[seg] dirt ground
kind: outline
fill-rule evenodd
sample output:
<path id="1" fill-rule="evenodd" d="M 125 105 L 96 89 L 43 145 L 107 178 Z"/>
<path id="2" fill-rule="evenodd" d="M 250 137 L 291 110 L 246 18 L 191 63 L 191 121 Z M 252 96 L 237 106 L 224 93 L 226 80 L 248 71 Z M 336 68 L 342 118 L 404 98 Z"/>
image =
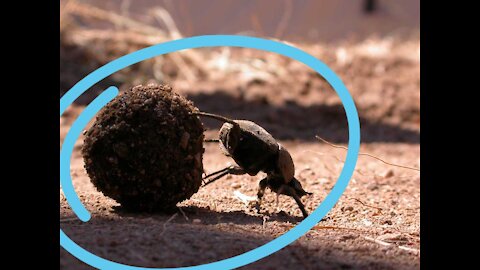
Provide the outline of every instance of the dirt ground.
<path id="1" fill-rule="evenodd" d="M 250 209 L 234 195 L 235 190 L 254 197 L 260 176 L 229 176 L 202 189 L 190 199 L 178 205 L 184 211 L 173 215 L 157 214 L 125 213 L 115 202 L 96 191 L 85 172 L 80 151 L 83 139 L 79 138 L 73 155 L 71 169 L 74 187 L 83 203 L 92 214 L 92 220 L 84 224 L 75 217 L 60 190 L 60 227 L 79 245 L 102 257 L 126 264 L 151 267 L 173 267 L 203 264 L 235 256 L 259 246 L 285 233 L 301 220 L 301 214 L 292 198 L 280 196 L 277 208 L 275 195 L 268 191 L 260 215 Z M 295 62 L 247 50 L 234 51 L 230 54 L 232 59 L 264 58 L 260 65 L 275 62 L 286 69 L 288 76 L 279 75 L 276 79 L 243 70 L 237 71 L 227 70 L 230 79 L 212 77 L 192 84 L 179 79 L 171 81 L 178 91 L 194 101 L 201 110 L 255 121 L 271 132 L 291 153 L 296 165 L 296 174 L 306 190 L 315 193 L 303 199 L 309 212 L 313 211 L 324 199 L 333 186 L 342 168 L 346 150 L 334 148 L 315 139 L 317 134 L 337 144 L 346 145 L 348 136 L 344 110 L 336 94 L 317 74 Z M 361 156 L 349 186 L 337 204 L 317 226 L 291 245 L 270 256 L 242 268 L 247 269 L 418 269 L 420 262 L 420 175 L 418 171 L 390 166 L 370 157 Z M 374 48 L 389 47 L 386 54 L 362 54 L 364 43 L 322 54 L 319 47 L 309 47 L 310 52 L 314 52 L 337 72 L 349 89 L 359 109 L 362 127 L 362 142 L 361 151 L 375 155 L 389 162 L 419 168 L 420 164 L 419 125 L 419 65 L 417 43 L 403 43 L 393 48 L 379 42 Z M 225 167 L 231 160 L 224 156 L 216 143 L 205 144 L 204 166 L 206 173 Z M 85 106 L 80 102 L 70 108 L 61 119 L 60 141 L 64 138 L 69 127 Z M 61 249 L 60 269 L 91 269 Z M 207 138 L 216 138 L 219 126 L 215 121 L 205 121 Z"/>
<path id="2" fill-rule="evenodd" d="M 216 48 L 191 50 L 173 53 L 137 64 L 103 80 L 78 99 L 60 119 L 60 147 L 70 127 L 86 105 L 101 91 L 112 84 L 123 89 L 139 84 L 166 82 L 195 103 L 200 110 L 224 115 L 232 118 L 252 120 L 264 127 L 288 149 L 296 165 L 296 176 L 313 196 L 302 198 L 309 213 L 320 204 L 334 185 L 341 170 L 346 151 L 317 141 L 315 134 L 344 147 L 349 140 L 344 108 L 334 90 L 317 73 L 300 63 L 274 54 L 246 49 Z M 146 214 L 125 212 L 119 205 L 96 190 L 87 176 L 80 151 L 84 139 L 79 137 L 72 157 L 71 172 L 75 189 L 83 203 L 92 214 L 92 219 L 86 223 L 79 221 L 70 209 L 60 188 L 60 225 L 66 234 L 82 247 L 102 257 L 125 264 L 149 267 L 172 267 L 198 265 L 231 257 L 258 247 L 283 234 L 301 221 L 301 213 L 292 198 L 280 196 L 276 207 L 276 196 L 267 190 L 260 214 L 253 211 L 237 198 L 235 191 L 254 197 L 261 176 L 228 176 L 202 189 L 190 199 L 178 205 L 181 211 L 175 214 Z M 335 206 L 321 222 L 304 236 L 275 254 L 247 266 L 242 269 L 419 269 L 420 263 L 420 171 L 391 166 L 368 156 L 361 156 L 348 188 Z M 293 44 L 323 61 L 336 72 L 346 85 L 354 99 L 359 112 L 361 125 L 361 152 L 372 154 L 392 163 L 420 169 L 420 61 L 418 32 L 412 38 L 399 40 L 392 36 L 373 37 L 358 41 L 329 44 Z M 72 4 L 63 8 L 65 14 L 61 24 L 60 96 L 86 75 L 100 66 L 126 53 L 174 38 L 171 34 L 133 23 L 119 23 L 115 15 L 79 5 Z M 205 143 L 204 167 L 206 174 L 224 167 L 232 161 L 222 154 L 217 144 Z M 60 269 L 92 269 L 61 248 L 60 253 Z M 113 22 L 115 31 L 82 27 L 87 19 Z M 219 126 L 217 122 L 205 119 L 206 138 L 216 138 Z M 69 17 L 69 12 L 80 18 Z"/>

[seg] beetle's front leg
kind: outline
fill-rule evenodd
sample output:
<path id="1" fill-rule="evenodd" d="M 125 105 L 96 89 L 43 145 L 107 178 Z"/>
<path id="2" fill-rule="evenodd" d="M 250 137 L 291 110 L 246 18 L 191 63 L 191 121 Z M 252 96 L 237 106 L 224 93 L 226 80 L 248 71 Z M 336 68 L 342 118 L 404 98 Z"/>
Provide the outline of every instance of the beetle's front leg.
<path id="1" fill-rule="evenodd" d="M 233 166 L 230 166 L 207 175 L 203 178 L 204 182 L 203 187 L 207 185 L 212 183 L 222 177 L 228 174 L 239 175 L 245 174 L 245 172 L 241 167 L 232 165 Z M 204 181 L 209 178 L 209 180 L 208 181 Z M 214 177 L 212 178 L 209 177 Z"/>
<path id="2" fill-rule="evenodd" d="M 259 183 L 259 185 L 257 195 L 257 199 L 255 202 L 255 208 L 257 211 L 258 214 L 260 212 L 260 208 L 262 200 L 263 197 L 266 189 L 268 185 L 267 182 L 267 178 L 263 178 Z"/>

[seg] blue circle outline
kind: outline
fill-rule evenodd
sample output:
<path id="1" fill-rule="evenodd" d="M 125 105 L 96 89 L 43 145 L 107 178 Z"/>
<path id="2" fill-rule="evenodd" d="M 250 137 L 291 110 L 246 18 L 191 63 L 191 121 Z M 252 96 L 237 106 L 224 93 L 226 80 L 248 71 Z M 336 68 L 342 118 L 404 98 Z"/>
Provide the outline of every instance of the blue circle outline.
<path id="1" fill-rule="evenodd" d="M 295 241 L 316 225 L 335 205 L 345 190 L 353 174 L 357 162 L 360 145 L 360 126 L 357 109 L 352 98 L 343 82 L 327 65 L 313 56 L 295 47 L 276 41 L 253 37 L 233 35 L 205 35 L 170 41 L 142 49 L 119 58 L 101 67 L 88 75 L 69 90 L 60 100 L 60 115 L 82 94 L 95 84 L 110 75 L 129 66 L 156 56 L 188 49 L 225 46 L 256 49 L 279 54 L 293 59 L 303 63 L 317 72 L 334 88 L 341 100 L 347 115 L 349 135 L 348 149 L 344 166 L 334 187 L 320 205 L 304 220 L 286 233 L 268 243 L 242 254 L 216 262 L 201 265 L 176 268 L 177 269 L 234 269 L 254 262 L 274 253 Z M 78 132 L 95 114 L 101 108 L 118 94 L 118 89 L 110 87 L 84 110 L 82 114 L 73 125 L 62 145 L 60 156 L 60 180 L 64 194 L 69 193 L 67 200 L 75 214 L 83 221 L 89 221 L 90 215 L 76 196 L 71 180 L 69 166 L 74 142 L 80 133 Z M 122 264 L 105 259 L 89 252 L 78 245 L 73 241 L 60 229 L 60 245 L 67 251 L 80 260 L 98 269 L 121 269 L 136 270 L 159 269 L 173 269 L 171 268 L 149 268 Z"/>

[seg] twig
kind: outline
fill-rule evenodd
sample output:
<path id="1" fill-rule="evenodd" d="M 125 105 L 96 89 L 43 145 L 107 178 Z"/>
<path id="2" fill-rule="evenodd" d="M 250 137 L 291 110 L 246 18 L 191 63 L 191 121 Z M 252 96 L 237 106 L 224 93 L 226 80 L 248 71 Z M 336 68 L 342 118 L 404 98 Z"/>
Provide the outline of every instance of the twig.
<path id="1" fill-rule="evenodd" d="M 287 26 L 292 14 L 292 4 L 291 0 L 285 0 L 285 7 L 283 15 L 278 25 L 274 35 L 275 38 L 280 39 L 284 32 Z"/>
<path id="2" fill-rule="evenodd" d="M 179 212 L 182 214 L 186 221 L 189 221 L 189 218 L 188 217 L 181 207 L 178 207 Z"/>
<path id="3" fill-rule="evenodd" d="M 351 198 L 349 199 L 354 200 L 367 207 L 373 208 L 381 211 L 384 209 L 382 208 L 366 204 L 359 199 L 355 198 Z"/>
<path id="4" fill-rule="evenodd" d="M 413 170 L 420 171 L 420 169 L 412 167 L 401 165 L 391 163 L 384 160 L 380 158 L 370 154 L 366 153 L 361 153 L 361 152 L 357 155 L 362 156 L 367 156 L 375 159 L 384 163 L 385 164 L 392 166 L 408 169 Z M 348 148 L 344 146 L 336 145 L 327 141 L 319 136 L 317 134 L 315 137 L 325 143 L 335 148 L 338 148 L 343 149 L 348 151 Z"/>
<path id="5" fill-rule="evenodd" d="M 366 236 L 364 236 L 364 239 L 368 241 L 369 241 L 385 246 L 390 246 L 393 244 L 391 243 L 390 243 L 380 240 L 370 237 Z"/>
<path id="6" fill-rule="evenodd" d="M 164 236 L 162 235 L 166 232 L 167 228 L 167 225 L 174 219 L 175 219 L 178 214 L 179 213 L 176 213 L 172 215 L 163 225 L 163 229 L 161 233 L 160 232 L 159 236 Z"/>
<path id="7" fill-rule="evenodd" d="M 175 23 L 169 13 L 164 9 L 158 6 L 152 13 L 158 21 L 163 22 L 167 29 L 170 37 L 173 39 L 181 39 L 182 36 Z M 196 77 L 194 73 L 191 68 L 187 64 L 180 54 L 171 54 L 172 59 L 185 76 L 188 82 L 190 83 L 194 82 Z"/>
<path id="8" fill-rule="evenodd" d="M 257 15 L 255 14 L 251 14 L 250 19 L 250 21 L 252 25 L 252 27 L 256 33 L 257 34 L 260 36 L 265 36 L 264 31 L 260 23 Z"/>
<path id="9" fill-rule="evenodd" d="M 123 42 L 127 41 L 131 44 L 141 46 L 149 46 L 163 42 L 167 39 L 163 36 L 159 36 L 147 35 L 130 31 L 123 31 L 113 32 L 109 30 L 94 29 L 92 30 L 83 29 L 75 30 L 75 35 L 68 35 L 69 40 L 81 45 L 90 43 L 94 41 L 109 42 Z"/>
<path id="10" fill-rule="evenodd" d="M 176 39 L 180 39 L 183 37 L 182 36 L 172 17 L 170 15 L 165 9 L 161 7 L 156 7 L 152 12 L 152 13 L 159 22 L 164 24 L 166 27 L 168 31 L 171 38 Z"/>
<path id="11" fill-rule="evenodd" d="M 398 246 L 398 248 L 403 250 L 411 252 L 417 254 L 421 251 L 420 250 L 404 246 Z"/>
<path id="12" fill-rule="evenodd" d="M 323 152 L 318 152 L 311 150 L 305 150 L 301 152 L 309 152 L 314 153 L 321 156 L 328 156 L 333 158 L 339 162 L 342 163 L 346 162 L 345 161 L 332 154 L 322 153 Z"/>
<path id="13" fill-rule="evenodd" d="M 314 229 L 327 229 L 338 230 L 336 229 L 341 230 L 349 230 L 354 231 L 367 232 L 365 231 L 360 229 L 352 228 L 343 227 L 331 226 L 322 226 L 318 225 L 313 228 Z"/>
<path id="14" fill-rule="evenodd" d="M 109 21 L 116 25 L 122 25 L 136 31 L 150 34 L 155 35 L 166 36 L 166 33 L 159 29 L 155 27 L 150 26 L 120 15 L 89 5 L 76 2 L 71 6 L 70 12 L 85 17 L 90 17 L 95 19 Z"/>
<path id="15" fill-rule="evenodd" d="M 390 243 L 380 240 L 371 237 L 365 236 L 364 237 L 365 240 L 373 242 L 383 246 L 394 246 L 402 250 L 408 251 L 417 254 L 420 252 L 418 249 L 416 249 L 404 246 L 397 246 L 392 243 Z"/>

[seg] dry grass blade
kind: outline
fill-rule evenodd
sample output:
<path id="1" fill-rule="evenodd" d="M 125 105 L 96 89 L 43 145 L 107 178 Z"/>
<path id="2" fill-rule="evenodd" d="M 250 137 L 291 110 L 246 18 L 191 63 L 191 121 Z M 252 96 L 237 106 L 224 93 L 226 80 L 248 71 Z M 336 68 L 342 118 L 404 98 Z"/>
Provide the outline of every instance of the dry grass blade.
<path id="1" fill-rule="evenodd" d="M 402 246 L 398 246 L 398 248 L 403 250 L 411 252 L 415 254 L 417 254 L 421 251 L 420 250 L 408 247 Z"/>
<path id="2" fill-rule="evenodd" d="M 285 7 L 284 12 L 280 21 L 275 32 L 274 37 L 278 39 L 280 39 L 285 31 L 291 18 L 293 9 L 293 5 L 291 0 L 285 0 Z"/>
<path id="3" fill-rule="evenodd" d="M 367 204 L 363 202 L 359 199 L 355 198 L 351 198 L 349 199 L 354 200 L 367 207 L 373 208 L 381 211 L 384 209 L 382 208 L 370 205 Z"/>
<path id="4" fill-rule="evenodd" d="M 189 221 L 189 218 L 188 217 L 181 207 L 178 207 L 179 211 L 185 219 L 187 221 Z"/>
<path id="5" fill-rule="evenodd" d="M 134 31 L 153 35 L 157 35 L 165 37 L 168 35 L 165 32 L 155 27 L 145 24 L 136 21 L 124 16 L 95 7 L 90 5 L 73 2 L 70 9 L 70 12 L 79 16 L 92 18 L 94 19 L 108 21 L 116 25 L 120 25 Z"/>
<path id="6" fill-rule="evenodd" d="M 174 219 L 178 216 L 178 213 L 176 213 L 170 217 L 163 225 L 163 229 L 159 236 L 164 236 L 162 235 L 166 232 L 167 228 L 167 225 Z"/>
<path id="7" fill-rule="evenodd" d="M 365 236 L 364 237 L 365 240 L 379 244 L 383 246 L 391 246 L 392 244 L 393 243 L 389 243 L 381 240 L 379 240 L 371 237 Z"/>
<path id="8" fill-rule="evenodd" d="M 323 226 L 317 225 L 312 228 L 315 230 L 344 230 L 357 231 L 364 232 L 364 230 L 353 228 L 342 227 L 334 226 Z"/>
<path id="9" fill-rule="evenodd" d="M 406 166 L 402 165 L 394 164 L 386 161 L 380 158 L 370 154 L 366 153 L 361 153 L 361 152 L 357 155 L 362 156 L 367 156 L 375 159 L 382 162 L 383 163 L 392 166 L 408 169 L 418 171 L 420 171 L 420 169 L 413 167 Z M 315 137 L 319 140 L 335 148 L 343 149 L 348 151 L 348 148 L 344 146 L 336 145 L 324 139 L 317 135 Z"/>
<path id="10" fill-rule="evenodd" d="M 368 241 L 376 243 L 383 246 L 394 246 L 402 250 L 404 250 L 415 254 L 419 254 L 420 251 L 417 249 L 404 246 L 397 246 L 391 243 L 386 242 L 381 240 L 366 236 L 364 236 L 364 239 Z"/>

